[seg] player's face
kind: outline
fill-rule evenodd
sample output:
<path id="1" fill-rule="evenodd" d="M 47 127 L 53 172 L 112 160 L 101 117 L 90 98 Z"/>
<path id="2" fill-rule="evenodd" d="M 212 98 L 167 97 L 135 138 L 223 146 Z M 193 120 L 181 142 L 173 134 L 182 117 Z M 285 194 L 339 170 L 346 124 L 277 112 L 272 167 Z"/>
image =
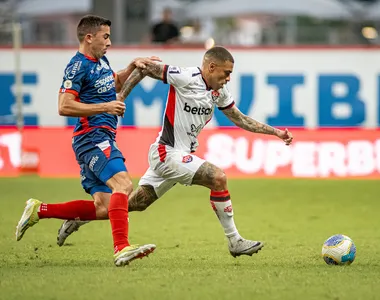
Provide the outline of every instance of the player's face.
<path id="1" fill-rule="evenodd" d="M 209 80 L 209 84 L 213 90 L 218 90 L 221 88 L 230 81 L 230 76 L 233 71 L 234 64 L 230 61 L 226 61 L 222 63 L 217 63 L 211 62 L 209 66 L 210 77 Z"/>
<path id="2" fill-rule="evenodd" d="M 101 26 L 99 31 L 94 35 L 91 35 L 91 42 L 90 47 L 91 45 L 91 51 L 94 57 L 98 59 L 102 57 L 102 56 L 106 54 L 107 50 L 111 45 L 110 34 L 110 27 L 108 26 Z"/>

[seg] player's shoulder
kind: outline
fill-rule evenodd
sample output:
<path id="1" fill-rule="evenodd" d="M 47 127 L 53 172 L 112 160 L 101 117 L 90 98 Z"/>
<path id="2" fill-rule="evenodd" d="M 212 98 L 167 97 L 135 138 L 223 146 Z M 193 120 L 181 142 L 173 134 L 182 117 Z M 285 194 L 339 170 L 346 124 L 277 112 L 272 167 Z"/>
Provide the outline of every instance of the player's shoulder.
<path id="1" fill-rule="evenodd" d="M 89 60 L 83 55 L 78 52 L 70 59 L 70 60 L 68 64 L 67 65 L 66 69 L 72 69 L 76 71 L 74 72 L 77 72 L 82 69 L 86 68 L 88 65 Z"/>
<path id="2" fill-rule="evenodd" d="M 196 67 L 184 67 L 172 65 L 168 65 L 167 68 L 167 72 L 170 74 L 178 74 L 187 75 L 191 77 L 194 74 L 200 73 L 199 69 Z"/>
<path id="3" fill-rule="evenodd" d="M 85 76 L 86 76 L 88 68 L 89 60 L 83 55 L 81 55 L 78 51 L 70 60 L 66 67 L 64 71 L 64 79 L 68 82 L 70 82 L 74 80 L 79 80 Z"/>

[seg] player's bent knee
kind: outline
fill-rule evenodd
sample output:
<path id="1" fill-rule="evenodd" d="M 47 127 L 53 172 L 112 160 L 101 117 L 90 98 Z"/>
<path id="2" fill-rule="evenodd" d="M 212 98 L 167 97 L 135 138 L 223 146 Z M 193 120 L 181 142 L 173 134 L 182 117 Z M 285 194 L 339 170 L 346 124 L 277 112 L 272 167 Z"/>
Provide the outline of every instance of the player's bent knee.
<path id="1" fill-rule="evenodd" d="M 123 193 L 129 195 L 132 193 L 133 189 L 133 183 L 128 179 L 124 180 L 121 180 L 116 184 L 112 187 L 112 192 L 115 193 Z"/>
<path id="2" fill-rule="evenodd" d="M 101 199 L 96 199 L 94 202 L 94 203 L 96 210 L 96 217 L 99 221 L 100 220 L 108 219 L 108 204 L 107 204 L 103 201 L 99 200 Z"/>
<path id="3" fill-rule="evenodd" d="M 95 203 L 96 211 L 96 218 L 99 220 L 104 220 L 109 218 L 108 213 L 108 208 L 103 205 L 104 204 L 99 204 Z"/>

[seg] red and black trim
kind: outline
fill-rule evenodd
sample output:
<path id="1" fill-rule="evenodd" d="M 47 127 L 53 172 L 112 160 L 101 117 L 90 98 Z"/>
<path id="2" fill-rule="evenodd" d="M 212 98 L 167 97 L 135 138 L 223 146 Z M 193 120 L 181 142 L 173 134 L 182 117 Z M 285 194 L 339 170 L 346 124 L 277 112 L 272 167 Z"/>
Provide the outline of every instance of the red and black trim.
<path id="1" fill-rule="evenodd" d="M 94 62 L 98 62 L 99 60 L 95 58 L 85 54 L 83 54 L 87 59 Z"/>
<path id="2" fill-rule="evenodd" d="M 211 191 L 210 194 L 210 200 L 216 202 L 225 202 L 230 200 L 230 194 L 228 190 L 224 190 L 226 191 Z"/>
<path id="3" fill-rule="evenodd" d="M 158 147 L 158 151 L 160 159 L 161 162 L 165 162 L 166 156 L 167 156 L 166 147 L 165 145 L 159 144 Z"/>
<path id="4" fill-rule="evenodd" d="M 167 81 L 167 77 L 168 67 L 169 67 L 168 65 L 164 65 L 163 71 L 163 75 L 162 77 L 163 83 L 167 84 L 168 83 Z"/>
<path id="5" fill-rule="evenodd" d="M 235 104 L 234 100 L 232 103 L 225 107 L 218 107 L 219 110 L 223 110 L 232 108 Z"/>
<path id="6" fill-rule="evenodd" d="M 174 137 L 174 127 L 175 115 L 176 95 L 175 88 L 172 86 L 170 86 L 165 112 L 163 128 L 160 140 L 159 141 L 160 144 L 167 145 L 174 147 L 175 140 Z"/>

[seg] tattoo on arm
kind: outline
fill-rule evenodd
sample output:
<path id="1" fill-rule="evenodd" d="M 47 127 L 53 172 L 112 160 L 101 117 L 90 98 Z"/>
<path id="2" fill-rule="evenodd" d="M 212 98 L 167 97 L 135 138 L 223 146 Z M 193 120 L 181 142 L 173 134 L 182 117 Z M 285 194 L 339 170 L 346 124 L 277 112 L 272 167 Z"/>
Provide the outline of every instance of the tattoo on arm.
<path id="1" fill-rule="evenodd" d="M 118 95 L 118 99 L 121 101 L 124 101 L 130 93 L 135 86 L 147 75 L 141 70 L 136 68 L 131 74 L 129 78 L 125 80 L 124 84 L 123 84 L 121 89 Z"/>
<path id="2" fill-rule="evenodd" d="M 244 114 L 240 111 L 237 107 L 233 106 L 234 107 L 227 109 L 221 111 L 237 126 L 248 131 L 256 133 L 259 133 L 271 135 L 277 135 L 278 129 L 272 127 L 268 125 L 255 120 Z"/>
<path id="3" fill-rule="evenodd" d="M 148 62 L 146 65 L 146 69 L 145 67 L 144 72 L 146 72 L 146 75 L 152 78 L 159 80 L 163 80 L 164 70 L 164 65 L 153 62 Z"/>
<path id="4" fill-rule="evenodd" d="M 153 187 L 149 185 L 144 185 L 140 186 L 130 195 L 128 203 L 129 211 L 142 211 L 144 210 L 154 202 L 158 199 L 158 198 Z"/>
<path id="5" fill-rule="evenodd" d="M 134 87 L 146 76 L 148 76 L 152 78 L 157 79 L 163 80 L 164 65 L 157 64 L 153 62 L 148 62 L 145 69 L 140 69 L 136 68 L 131 74 L 129 78 L 125 81 L 118 95 L 118 99 L 123 102 L 128 96 Z"/>

